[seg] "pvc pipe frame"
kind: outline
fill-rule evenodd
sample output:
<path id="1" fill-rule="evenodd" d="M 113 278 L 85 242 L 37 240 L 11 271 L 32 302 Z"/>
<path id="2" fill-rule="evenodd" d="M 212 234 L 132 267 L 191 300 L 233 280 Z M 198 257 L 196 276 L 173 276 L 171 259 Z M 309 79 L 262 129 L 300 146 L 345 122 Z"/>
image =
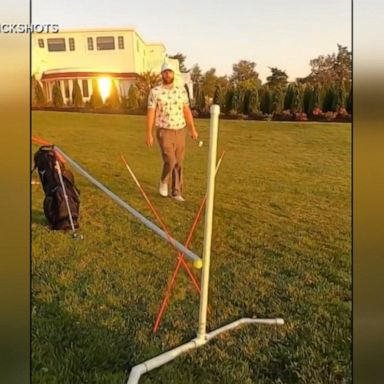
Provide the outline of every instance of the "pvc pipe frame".
<path id="1" fill-rule="evenodd" d="M 250 324 L 284 325 L 284 320 L 281 318 L 269 319 L 247 318 L 243 318 L 206 334 L 204 338 L 198 337 L 189 342 L 155 357 L 132 368 L 128 379 L 127 384 L 137 384 L 139 381 L 141 376 L 146 373 L 171 361 L 181 354 L 193 349 L 203 346 L 215 337 L 222 333 L 235 328 L 241 325 Z"/>
<path id="2" fill-rule="evenodd" d="M 208 174 L 207 197 L 204 238 L 203 261 L 200 301 L 199 324 L 197 337 L 189 342 L 138 365 L 132 368 L 127 384 L 137 384 L 141 376 L 145 373 L 167 363 L 183 353 L 204 345 L 212 339 L 222 333 L 230 330 L 244 324 L 252 324 L 256 323 L 263 324 L 272 324 L 279 325 L 284 324 L 284 320 L 280 318 L 270 319 L 243 318 L 236 321 L 211 332 L 206 334 L 206 322 L 208 295 L 209 273 L 212 230 L 212 223 L 216 159 L 218 128 L 218 121 L 220 110 L 219 105 L 212 105 L 211 110 L 209 151 L 208 166 Z"/>
<path id="3" fill-rule="evenodd" d="M 168 236 L 166 233 L 137 211 L 103 185 L 89 174 L 73 160 L 62 151 L 62 150 L 55 146 L 55 150 L 61 155 L 81 174 L 92 183 L 104 192 L 110 197 L 117 203 L 124 208 L 129 211 L 132 215 L 138 219 L 147 227 L 152 230 L 165 240 L 173 245 L 181 252 L 185 254 L 192 262 L 197 260 L 201 260 L 201 258 L 185 247 L 179 242 L 173 238 Z"/>

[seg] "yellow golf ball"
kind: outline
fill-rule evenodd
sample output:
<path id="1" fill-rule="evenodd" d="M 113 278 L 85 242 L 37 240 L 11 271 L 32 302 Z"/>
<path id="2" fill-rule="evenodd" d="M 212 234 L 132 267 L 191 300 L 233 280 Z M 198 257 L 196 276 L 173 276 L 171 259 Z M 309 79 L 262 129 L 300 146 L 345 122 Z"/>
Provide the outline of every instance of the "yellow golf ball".
<path id="1" fill-rule="evenodd" d="M 199 269 L 203 268 L 202 267 L 202 260 L 200 259 L 198 259 L 194 261 L 193 264 L 194 268 Z"/>

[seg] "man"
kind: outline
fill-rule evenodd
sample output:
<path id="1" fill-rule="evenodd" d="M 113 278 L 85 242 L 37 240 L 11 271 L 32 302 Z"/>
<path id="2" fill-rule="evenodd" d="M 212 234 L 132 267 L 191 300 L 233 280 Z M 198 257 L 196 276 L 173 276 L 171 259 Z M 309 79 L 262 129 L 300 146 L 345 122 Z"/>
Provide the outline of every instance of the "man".
<path id="1" fill-rule="evenodd" d="M 182 164 L 184 159 L 186 130 L 185 127 L 188 126 L 190 134 L 193 140 L 197 140 L 198 134 L 195 128 L 192 114 L 190 108 L 187 94 L 185 88 L 179 87 L 174 84 L 174 71 L 168 63 L 164 63 L 161 69 L 162 85 L 153 88 L 150 92 L 148 99 L 146 144 L 150 147 L 153 145 L 153 127 L 156 126 L 156 135 L 160 146 L 163 162 L 162 174 L 161 174 L 159 190 L 160 195 L 164 197 L 168 196 L 168 183 L 171 175 L 171 197 L 178 201 L 182 202 L 186 200 L 182 196 Z"/>

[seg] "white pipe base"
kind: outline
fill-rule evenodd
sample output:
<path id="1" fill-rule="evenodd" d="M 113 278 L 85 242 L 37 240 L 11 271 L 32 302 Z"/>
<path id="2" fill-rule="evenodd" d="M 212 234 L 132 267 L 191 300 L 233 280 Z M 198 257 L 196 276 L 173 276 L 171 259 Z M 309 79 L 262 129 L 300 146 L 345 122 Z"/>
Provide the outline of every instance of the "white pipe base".
<path id="1" fill-rule="evenodd" d="M 215 337 L 222 333 L 235 328 L 241 325 L 248 324 L 282 325 L 284 324 L 284 320 L 281 318 L 268 319 L 250 318 L 243 318 L 203 335 L 199 335 L 194 339 L 176 348 L 159 355 L 132 368 L 128 379 L 127 384 L 137 384 L 139 381 L 141 376 L 146 373 L 171 361 L 181 354 L 190 350 L 204 345 Z"/>

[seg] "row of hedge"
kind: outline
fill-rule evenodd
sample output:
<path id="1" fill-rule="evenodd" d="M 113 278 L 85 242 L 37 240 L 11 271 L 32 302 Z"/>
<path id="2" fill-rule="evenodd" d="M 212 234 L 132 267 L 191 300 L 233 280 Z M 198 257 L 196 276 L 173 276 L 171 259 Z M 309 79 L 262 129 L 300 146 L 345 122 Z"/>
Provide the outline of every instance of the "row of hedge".
<path id="1" fill-rule="evenodd" d="M 307 121 L 330 122 L 352 122 L 352 115 L 344 112 L 320 112 L 314 115 L 309 116 L 303 112 L 299 113 L 292 113 L 289 111 L 283 111 L 282 113 L 268 114 L 264 114 L 260 112 L 247 114 L 249 115 L 235 113 L 220 113 L 220 119 L 233 120 L 244 120 L 267 121 Z M 69 112 L 90 113 L 113 114 L 146 115 L 146 111 L 142 109 L 132 109 L 120 108 L 116 109 L 105 107 L 94 108 L 88 107 L 81 107 L 67 106 L 63 107 L 51 106 L 44 106 L 40 107 L 32 107 L 32 110 L 53 111 Z M 195 110 L 192 110 L 194 118 L 206 119 L 210 118 L 210 112 L 199 112 Z"/>

